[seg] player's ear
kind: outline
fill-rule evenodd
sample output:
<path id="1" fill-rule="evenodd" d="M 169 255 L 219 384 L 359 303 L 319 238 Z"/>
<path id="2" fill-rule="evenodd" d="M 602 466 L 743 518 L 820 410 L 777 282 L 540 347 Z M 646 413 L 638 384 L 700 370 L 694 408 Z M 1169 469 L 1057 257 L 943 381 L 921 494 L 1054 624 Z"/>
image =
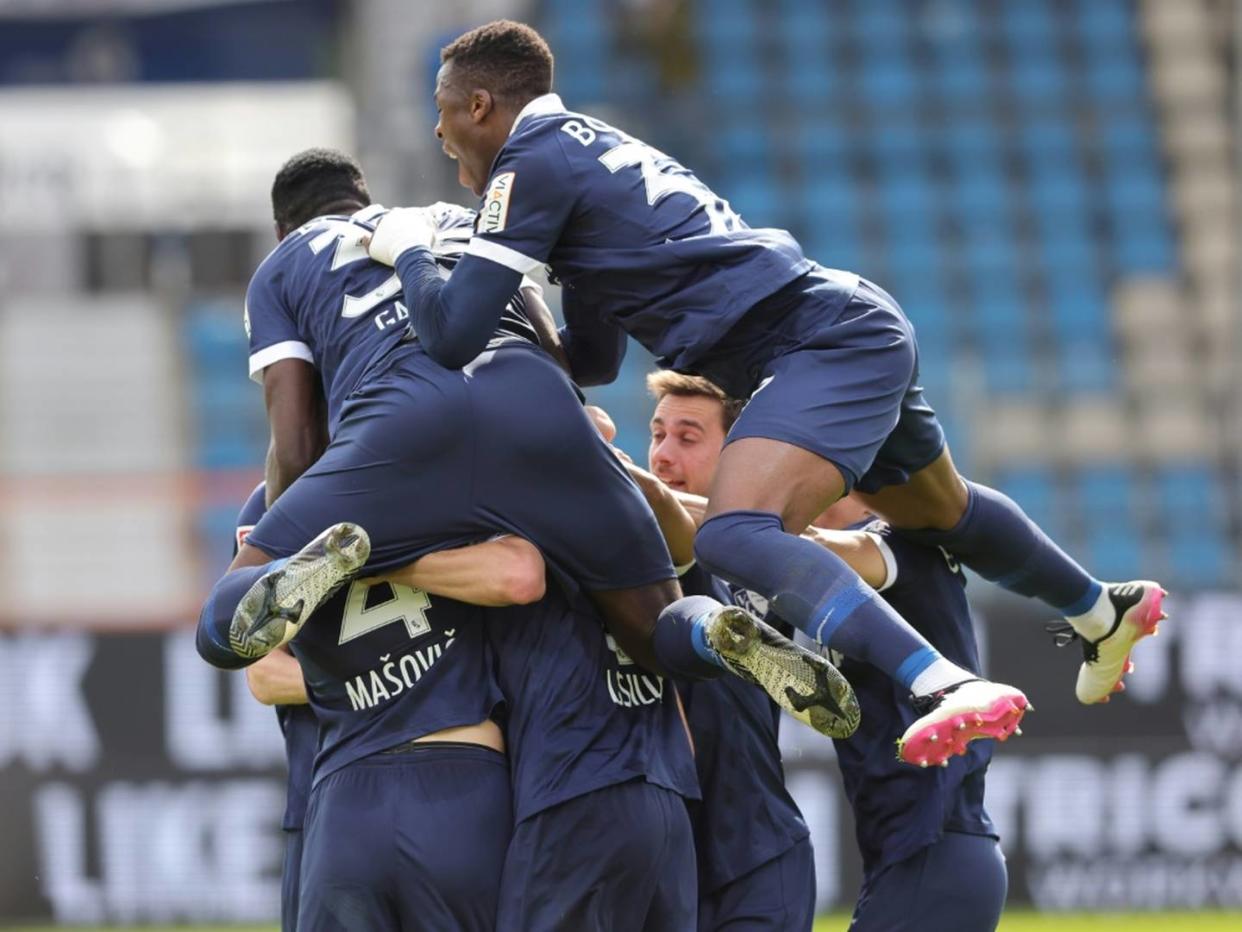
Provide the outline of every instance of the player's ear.
<path id="1" fill-rule="evenodd" d="M 489 91 L 480 88 L 471 92 L 469 104 L 469 112 L 471 120 L 477 124 L 483 121 L 486 117 L 495 107 L 495 100 Z"/>

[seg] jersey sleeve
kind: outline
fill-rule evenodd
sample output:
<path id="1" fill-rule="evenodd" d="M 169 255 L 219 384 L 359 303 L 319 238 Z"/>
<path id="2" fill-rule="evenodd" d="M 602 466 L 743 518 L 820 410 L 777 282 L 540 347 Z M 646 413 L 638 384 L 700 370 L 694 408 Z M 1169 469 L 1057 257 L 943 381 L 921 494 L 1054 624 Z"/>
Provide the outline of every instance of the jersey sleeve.
<path id="1" fill-rule="evenodd" d="M 549 127 L 526 138 L 511 140 L 501 153 L 484 195 L 474 236 L 466 253 L 486 259 L 523 274 L 547 263 L 551 252 L 560 239 L 575 204 L 570 165 L 556 136 L 559 130 Z"/>
<path id="2" fill-rule="evenodd" d="M 273 257 L 269 257 L 259 268 L 247 289 L 244 320 L 249 342 L 249 375 L 256 382 L 262 382 L 262 370 L 278 361 L 289 358 L 301 359 L 314 364 L 313 352 L 303 338 L 279 286 L 280 277 L 275 269 Z"/>
<path id="3" fill-rule="evenodd" d="M 584 303 L 575 288 L 565 287 L 562 291 L 562 308 L 566 325 L 560 329 L 560 338 L 571 368 L 574 380 L 578 385 L 587 387 L 611 383 L 618 376 L 627 348 L 627 336 L 621 328 L 601 315 L 597 307 Z"/>

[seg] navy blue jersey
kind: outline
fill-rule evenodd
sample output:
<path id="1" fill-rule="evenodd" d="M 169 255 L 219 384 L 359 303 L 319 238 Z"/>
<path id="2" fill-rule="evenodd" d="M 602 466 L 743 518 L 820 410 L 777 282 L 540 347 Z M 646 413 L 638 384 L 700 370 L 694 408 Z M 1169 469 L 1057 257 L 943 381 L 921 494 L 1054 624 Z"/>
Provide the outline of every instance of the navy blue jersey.
<path id="1" fill-rule="evenodd" d="M 311 782 L 312 768 L 318 742 L 318 721 L 310 704 L 278 705 L 274 707 L 285 743 L 287 767 L 286 806 L 281 827 L 286 830 L 300 830 L 303 825 Z M 260 483 L 248 498 L 238 517 L 234 541 L 234 553 L 241 547 L 250 531 L 266 511 L 265 498 L 265 484 Z"/>
<path id="2" fill-rule="evenodd" d="M 488 718 L 501 699 L 493 674 L 490 654 L 484 639 L 484 609 L 428 594 L 405 586 L 382 583 L 369 586 L 356 580 L 330 599 L 309 620 L 289 645 L 302 666 L 311 705 L 320 723 L 320 742 L 314 766 L 313 783 L 355 760 L 442 729 L 475 724 Z"/>
<path id="3" fill-rule="evenodd" d="M 513 783 L 515 821 L 519 822 L 558 804 L 593 791 L 640 778 L 689 798 L 699 798 L 691 749 L 672 685 L 639 667 L 615 644 L 597 613 L 581 595 L 571 598 L 553 584 L 539 604 L 492 610 L 487 627 L 505 703 L 505 729 Z"/>
<path id="4" fill-rule="evenodd" d="M 835 741 L 844 787 L 854 812 L 856 836 L 867 875 L 904 859 L 941 838 L 944 831 L 994 835 L 996 831 L 984 808 L 984 782 L 994 743 L 991 739 L 971 742 L 965 755 L 951 758 L 947 768 L 916 769 L 897 760 L 894 742 L 917 717 L 905 689 L 873 666 L 846 658 L 839 665 L 858 695 L 863 721 L 850 739 Z M 979 672 L 978 651 L 965 591 L 965 579 L 958 565 L 942 550 L 912 543 L 878 521 L 866 526 L 886 552 L 891 581 L 881 595 L 947 659 L 973 672 Z"/>
<path id="5" fill-rule="evenodd" d="M 261 370 L 282 359 L 297 358 L 313 364 L 320 375 L 328 408 L 329 432 L 334 433 L 342 403 L 384 354 L 410 334 L 408 312 L 401 300 L 402 285 L 392 269 L 371 260 L 359 240 L 386 211 L 381 205 L 372 205 L 350 216 L 326 216 L 313 219 L 285 237 L 257 268 L 246 294 L 245 324 L 249 340 L 251 377 L 261 381 Z M 437 227 L 436 259 L 444 275 L 455 265 L 473 229 L 474 211 L 440 202 L 430 208 Z M 535 333 L 523 316 L 523 298 L 515 293 L 501 319 L 500 332 L 536 341 Z"/>
<path id="6" fill-rule="evenodd" d="M 692 814 L 698 863 L 700 896 L 708 895 L 792 848 L 810 833 L 795 802 L 787 791 L 778 742 L 779 709 L 762 690 L 731 675 L 712 680 L 679 684 L 695 746 L 695 760 L 703 801 Z M 724 584 L 696 565 L 680 578 L 686 595 L 706 595 L 728 603 L 731 594 Z"/>
<path id="7" fill-rule="evenodd" d="M 573 345 L 576 325 L 589 332 L 600 320 L 633 336 L 667 367 L 691 368 L 750 308 L 815 267 L 785 230 L 750 228 L 723 199 L 671 157 L 595 118 L 566 110 L 558 96 L 550 93 L 527 104 L 495 160 L 468 253 L 523 273 L 546 263 L 564 288 L 568 343 Z M 829 275 L 840 289 L 842 306 L 858 282 L 850 272 Z"/>

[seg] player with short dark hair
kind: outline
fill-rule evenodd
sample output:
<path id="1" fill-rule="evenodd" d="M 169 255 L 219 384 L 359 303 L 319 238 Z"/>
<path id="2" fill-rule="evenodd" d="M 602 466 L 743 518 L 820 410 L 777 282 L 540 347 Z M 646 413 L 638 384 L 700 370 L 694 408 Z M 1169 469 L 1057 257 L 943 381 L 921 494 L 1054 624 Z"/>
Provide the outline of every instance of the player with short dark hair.
<path id="1" fill-rule="evenodd" d="M 674 159 L 596 118 L 567 110 L 560 99 L 481 62 L 523 60 L 543 71 L 547 46 L 525 25 L 499 21 L 468 33 L 443 51 L 435 98 L 440 117 L 436 130 L 447 154 L 458 160 L 460 182 L 483 198 L 475 237 L 447 282 L 439 276 L 429 251 L 435 229 L 418 210 L 387 214 L 369 245 L 372 256 L 397 268 L 415 327 L 430 356 L 447 366 L 462 366 L 481 349 L 520 274 L 546 263 L 563 286 L 566 352 L 580 384 L 611 381 L 619 370 L 627 332 L 655 354 L 663 367 L 699 372 L 749 403 L 732 430 L 695 544 L 698 558 L 710 571 L 777 602 L 784 617 L 815 640 L 876 665 L 909 690 L 923 713 L 902 741 L 904 759 L 939 761 L 977 739 L 1013 729 L 1028 706 L 1020 690 L 980 679 L 941 655 L 835 555 L 796 536 L 823 508 L 853 489 L 904 533 L 947 548 L 985 577 L 1058 608 L 1085 641 L 1076 695 L 1084 704 L 1102 701 L 1121 686 L 1131 648 L 1159 621 L 1163 592 L 1157 584 L 1104 585 L 1064 554 L 1009 498 L 958 475 L 939 424 L 919 385 L 914 330 L 892 296 L 856 274 L 817 266 L 785 230 L 752 229 L 717 195 Z M 928 736 L 948 723 L 965 725 L 958 740 L 931 745 Z"/>
<path id="2" fill-rule="evenodd" d="M 254 659 L 288 637 L 319 599 L 357 570 L 347 551 L 365 528 L 372 570 L 392 569 L 424 553 L 505 530 L 530 540 L 599 605 L 625 651 L 648 670 L 662 673 L 657 616 L 681 596 L 659 530 L 639 492 L 594 431 L 566 374 L 536 345 L 537 333 L 527 317 L 527 304 L 546 312 L 534 286 L 519 285 L 489 348 L 463 374 L 432 362 L 407 326 L 399 278 L 369 258 L 361 242 L 385 208 L 360 203 L 368 196 L 360 187 L 350 216 L 316 216 L 292 231 L 278 224 L 283 240 L 257 271 L 246 296 L 251 375 L 262 381 L 272 430 L 267 496 L 281 495 L 244 545 L 233 568 L 266 565 L 270 554 L 292 555 L 319 529 L 350 522 L 350 530 L 330 532 L 300 560 L 249 580 L 235 576 L 220 583 L 234 592 L 218 604 L 242 604 L 225 664 Z M 717 641 L 698 675 L 715 676 L 727 668 L 760 683 L 788 709 L 827 734 L 849 733 L 857 723 L 847 683 L 826 663 L 732 607 L 718 606 L 700 628 Z M 430 209 L 437 225 L 439 261 L 451 268 L 469 239 L 474 213 L 440 203 Z M 393 508 L 393 501 L 419 501 L 419 508 Z M 239 593 L 252 583 L 257 589 L 243 602 Z M 578 517 L 589 511 L 595 518 L 588 526 Z M 203 616 L 208 631 L 217 620 Z"/>

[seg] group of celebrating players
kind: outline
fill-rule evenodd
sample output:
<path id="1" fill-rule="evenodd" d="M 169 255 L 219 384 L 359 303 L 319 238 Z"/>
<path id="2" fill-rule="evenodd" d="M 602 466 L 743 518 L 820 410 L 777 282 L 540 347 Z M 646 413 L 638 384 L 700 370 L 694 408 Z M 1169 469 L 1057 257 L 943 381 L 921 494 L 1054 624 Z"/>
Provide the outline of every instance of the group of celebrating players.
<path id="1" fill-rule="evenodd" d="M 534 29 L 503 20 L 468 32 L 443 49 L 436 90 L 437 134 L 480 207 L 384 208 L 373 203 L 358 163 L 342 153 L 309 149 L 286 162 L 271 189 L 279 245 L 256 270 L 245 299 L 251 376 L 263 385 L 272 436 L 265 477 L 239 518 L 236 556 L 199 616 L 198 650 L 213 665 L 247 669 L 255 695 L 279 708 L 290 760 L 283 924 L 301 930 L 809 930 L 816 890 L 808 831 L 784 784 L 777 741 L 778 708 L 835 740 L 866 873 L 852 929 L 994 929 L 1004 901 L 1007 873 L 982 797 L 991 741 L 1014 735 L 1029 704 L 1019 689 L 982 679 L 959 565 L 1056 608 L 1083 643 L 1077 698 L 1099 703 L 1121 688 L 1133 646 L 1164 617 L 1157 583 L 1099 583 L 1064 553 L 1005 495 L 960 477 L 919 383 L 915 334 L 894 299 L 871 281 L 809 261 L 788 232 L 753 228 L 677 161 L 602 121 L 567 110 L 552 90 L 553 55 Z M 579 389 L 616 377 L 629 335 L 658 357 L 649 472 L 611 449 L 608 416 L 583 406 Z M 529 272 L 543 265 L 560 288 L 565 324 L 558 331 Z"/>

